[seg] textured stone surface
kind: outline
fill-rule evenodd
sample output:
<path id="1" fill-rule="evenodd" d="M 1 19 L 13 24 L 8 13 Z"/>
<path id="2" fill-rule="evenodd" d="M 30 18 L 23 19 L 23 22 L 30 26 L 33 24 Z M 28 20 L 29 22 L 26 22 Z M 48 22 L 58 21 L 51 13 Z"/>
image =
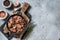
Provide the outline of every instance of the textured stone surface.
<path id="1" fill-rule="evenodd" d="M 28 2 L 31 6 L 32 7 L 29 12 L 31 14 L 32 18 L 32 23 L 33 21 L 35 25 L 36 23 L 36 28 L 35 26 L 33 30 L 30 35 L 31 36 L 26 37 L 26 40 L 59 40 L 60 36 L 60 0 L 11 0 L 12 2 L 16 1 L 20 1 L 21 3 L 24 2 Z M 9 14 L 11 11 L 6 9 L 2 7 L 2 0 L 0 0 L 0 10 L 6 10 Z M 0 35 L 0 40 L 7 40 L 1 33 Z M 1 26 L 4 22 L 5 21 L 0 20 L 0 24 Z M 18 39 L 17 38 L 17 40 L 18 40 Z"/>

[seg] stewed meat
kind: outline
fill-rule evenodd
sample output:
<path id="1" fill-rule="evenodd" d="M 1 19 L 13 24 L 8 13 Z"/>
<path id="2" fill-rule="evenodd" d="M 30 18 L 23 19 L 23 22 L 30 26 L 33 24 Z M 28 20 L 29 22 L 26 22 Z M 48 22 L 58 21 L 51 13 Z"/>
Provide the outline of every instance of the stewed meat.
<path id="1" fill-rule="evenodd" d="M 25 22 L 24 23 L 24 19 L 20 16 L 14 16 L 10 18 L 8 22 L 8 26 L 11 32 L 17 32 L 18 33 L 23 31 Z"/>

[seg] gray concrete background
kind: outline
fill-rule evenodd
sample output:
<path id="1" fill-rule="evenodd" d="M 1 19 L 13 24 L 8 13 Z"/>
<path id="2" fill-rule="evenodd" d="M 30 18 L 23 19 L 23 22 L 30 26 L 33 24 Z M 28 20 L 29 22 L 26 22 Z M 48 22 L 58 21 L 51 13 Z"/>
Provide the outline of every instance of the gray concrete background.
<path id="1" fill-rule="evenodd" d="M 32 7 L 29 12 L 31 14 L 32 18 L 32 23 L 33 21 L 35 25 L 36 23 L 36 27 L 34 27 L 34 28 L 30 34 L 30 35 L 26 37 L 26 40 L 59 40 L 60 36 L 60 0 L 11 0 L 12 2 L 16 1 L 20 1 L 21 3 L 24 2 L 28 2 L 31 6 Z M 5 10 L 10 13 L 11 11 L 4 8 L 3 8 L 2 4 L 2 0 L 0 0 L 0 10 Z M 0 33 L 0 40 L 7 40 L 1 32 Z M 3 20 L 0 20 L 0 25 L 1 25 L 5 22 Z M 14 40 L 15 40 L 15 39 L 14 38 Z M 17 40 L 18 40 L 18 39 L 17 38 Z"/>

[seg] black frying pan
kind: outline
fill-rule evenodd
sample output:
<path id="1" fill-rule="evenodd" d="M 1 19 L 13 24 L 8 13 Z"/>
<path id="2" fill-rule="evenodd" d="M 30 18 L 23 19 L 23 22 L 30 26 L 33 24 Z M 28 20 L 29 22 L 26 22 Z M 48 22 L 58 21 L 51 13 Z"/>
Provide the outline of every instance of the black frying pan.
<path id="1" fill-rule="evenodd" d="M 15 16 L 19 16 L 24 19 L 24 24 L 26 27 L 27 23 L 23 17 L 22 17 L 20 13 L 18 14 L 19 13 L 12 15 L 8 18 L 6 25 L 7 23 L 7 27 L 10 32 L 8 25 L 8 22 L 10 18 Z M 10 34 L 19 34 L 17 33 L 13 33 L 13 32 Z"/>

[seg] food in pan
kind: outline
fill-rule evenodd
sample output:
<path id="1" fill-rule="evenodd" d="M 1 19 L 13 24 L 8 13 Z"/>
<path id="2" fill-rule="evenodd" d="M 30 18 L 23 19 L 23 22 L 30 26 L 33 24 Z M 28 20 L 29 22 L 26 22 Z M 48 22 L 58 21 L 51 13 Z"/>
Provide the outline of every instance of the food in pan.
<path id="1" fill-rule="evenodd" d="M 25 23 L 23 18 L 19 16 L 14 16 L 10 18 L 8 22 L 8 26 L 11 32 L 17 32 L 18 33 L 23 31 L 24 27 L 24 23 Z"/>

